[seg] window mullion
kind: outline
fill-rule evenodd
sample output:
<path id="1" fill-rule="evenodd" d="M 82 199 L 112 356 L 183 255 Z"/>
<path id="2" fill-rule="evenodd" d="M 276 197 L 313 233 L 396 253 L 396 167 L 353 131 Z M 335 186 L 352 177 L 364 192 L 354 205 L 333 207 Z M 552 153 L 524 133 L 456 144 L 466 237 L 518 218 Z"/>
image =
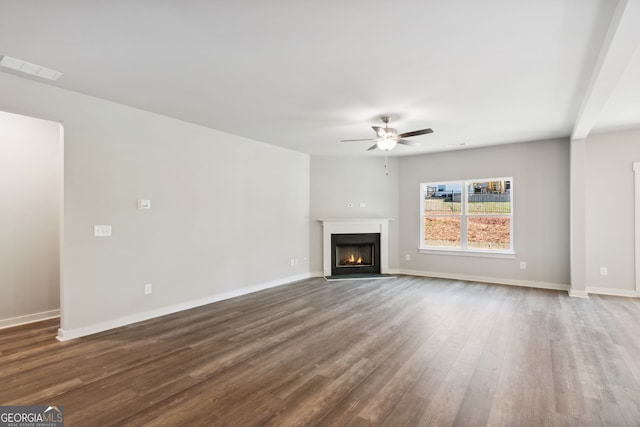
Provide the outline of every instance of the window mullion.
<path id="1" fill-rule="evenodd" d="M 467 222 L 467 193 L 466 182 L 462 182 L 461 185 L 462 189 L 461 190 L 461 220 L 460 224 L 461 228 L 460 232 L 461 244 L 462 249 L 468 249 Z"/>

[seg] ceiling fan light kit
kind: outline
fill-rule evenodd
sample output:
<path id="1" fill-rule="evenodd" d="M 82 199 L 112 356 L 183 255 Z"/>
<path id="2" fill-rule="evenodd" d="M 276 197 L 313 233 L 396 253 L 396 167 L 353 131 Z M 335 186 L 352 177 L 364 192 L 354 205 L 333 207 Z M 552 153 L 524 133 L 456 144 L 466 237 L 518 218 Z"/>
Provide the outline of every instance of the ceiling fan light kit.
<path id="1" fill-rule="evenodd" d="M 377 148 L 385 151 L 389 151 L 396 147 L 397 144 L 412 146 L 419 144 L 402 138 L 428 134 L 434 132 L 430 128 L 408 132 L 399 135 L 396 129 L 388 127 L 389 117 L 387 116 L 382 116 L 381 119 L 385 125 L 384 127 L 376 126 L 371 126 L 378 138 L 364 139 L 341 140 L 342 142 L 363 141 L 375 141 L 377 142 L 368 149 L 368 152 Z"/>
<path id="2" fill-rule="evenodd" d="M 393 139 L 385 138 L 381 138 L 376 144 L 377 148 L 382 149 L 380 150 L 388 151 L 394 148 L 397 144 L 397 142 Z"/>

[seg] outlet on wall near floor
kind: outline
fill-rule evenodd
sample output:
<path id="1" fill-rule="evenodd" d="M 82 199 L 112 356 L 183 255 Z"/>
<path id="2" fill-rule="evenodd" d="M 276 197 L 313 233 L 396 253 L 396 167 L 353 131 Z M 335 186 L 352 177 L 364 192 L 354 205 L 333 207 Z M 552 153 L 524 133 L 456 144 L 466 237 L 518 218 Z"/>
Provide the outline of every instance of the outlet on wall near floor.
<path id="1" fill-rule="evenodd" d="M 600 267 L 600 275 L 608 275 L 608 268 L 606 267 Z"/>
<path id="2" fill-rule="evenodd" d="M 527 262 L 524 261 L 520 262 L 520 269 L 524 269 L 523 270 L 527 268 L 526 263 Z"/>
<path id="3" fill-rule="evenodd" d="M 152 292 L 152 284 L 149 283 L 144 285 L 144 291 L 145 295 L 151 294 Z"/>
<path id="4" fill-rule="evenodd" d="M 411 258 L 410 254 L 406 254 L 405 256 L 405 260 L 408 261 L 412 260 L 411 259 Z"/>

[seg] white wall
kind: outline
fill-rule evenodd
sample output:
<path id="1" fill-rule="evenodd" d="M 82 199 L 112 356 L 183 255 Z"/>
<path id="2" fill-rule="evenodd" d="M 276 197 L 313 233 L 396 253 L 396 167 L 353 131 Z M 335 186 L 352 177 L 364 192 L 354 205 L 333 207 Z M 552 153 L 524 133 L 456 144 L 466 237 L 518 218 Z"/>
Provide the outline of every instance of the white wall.
<path id="1" fill-rule="evenodd" d="M 640 130 L 591 135 L 586 142 L 586 171 L 587 175 L 586 190 L 586 258 L 585 273 L 588 292 L 633 295 L 635 290 L 634 226 L 634 173 L 632 169 L 633 163 L 640 161 Z M 608 275 L 600 275 L 600 267 L 607 267 Z"/>
<path id="2" fill-rule="evenodd" d="M 563 289 L 568 289 L 570 281 L 569 270 L 569 140 L 549 140 L 505 145 L 400 158 L 399 202 L 400 222 L 399 246 L 401 271 L 428 275 Z M 502 259 L 467 256 L 420 254 L 418 250 L 421 234 L 419 184 L 425 182 L 497 177 L 512 176 L 514 192 L 514 243 L 516 255 L 515 259 Z M 526 261 L 527 269 L 522 271 L 519 267 L 521 261 Z M 411 261 L 404 260 L 404 254 L 410 254 Z"/>
<path id="3" fill-rule="evenodd" d="M 398 180 L 399 174 L 397 158 L 389 158 L 389 175 L 386 175 L 385 160 L 381 157 L 336 157 L 312 156 L 311 161 L 311 236 L 310 240 L 311 272 L 317 275 L 322 275 L 322 226 L 318 219 L 388 218 L 393 218 L 389 225 L 389 267 L 392 271 L 398 269 Z M 354 203 L 354 208 L 348 207 L 348 203 Z M 365 208 L 360 207 L 361 202 L 366 204 Z"/>
<path id="4" fill-rule="evenodd" d="M 62 145 L 60 139 L 60 124 L 53 122 L 0 112 L 0 327 L 12 325 L 58 315 L 60 306 L 59 281 L 59 215 L 61 204 L 61 187 Z"/>
<path id="5" fill-rule="evenodd" d="M 308 266 L 301 262 L 292 268 L 290 258 L 304 259 L 309 256 L 309 156 L 180 121 L 0 73 L 0 110 L 63 121 L 65 130 L 64 228 L 63 239 L 61 336 L 68 338 L 166 313 L 195 305 L 308 276 Z M 93 226 L 97 224 L 110 224 L 114 229 L 112 238 L 93 238 Z M 136 199 L 151 199 L 152 210 L 142 212 L 136 208 Z M 143 289 L 145 283 L 153 283 L 153 293 L 145 297 Z"/>

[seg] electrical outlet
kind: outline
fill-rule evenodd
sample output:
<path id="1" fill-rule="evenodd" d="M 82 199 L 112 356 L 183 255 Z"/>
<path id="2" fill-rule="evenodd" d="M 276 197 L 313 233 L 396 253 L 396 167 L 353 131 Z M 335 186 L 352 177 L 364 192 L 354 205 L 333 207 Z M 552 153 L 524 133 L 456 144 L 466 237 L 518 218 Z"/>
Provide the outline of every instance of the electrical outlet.
<path id="1" fill-rule="evenodd" d="M 144 291 L 145 295 L 151 294 L 152 292 L 152 284 L 149 283 L 144 285 Z"/>
<path id="2" fill-rule="evenodd" d="M 525 270 L 527 267 L 526 263 L 527 262 L 523 261 L 521 262 L 520 263 L 520 269 Z"/>
<path id="3" fill-rule="evenodd" d="M 405 256 L 405 260 L 408 261 L 412 260 L 411 259 L 411 258 L 410 254 L 406 254 Z"/>
<path id="4" fill-rule="evenodd" d="M 604 275 L 602 276 L 608 275 L 608 268 L 606 267 L 600 267 L 600 275 Z"/>
<path id="5" fill-rule="evenodd" d="M 292 267 L 295 266 L 295 259 L 293 258 L 290 259 L 290 264 Z"/>

